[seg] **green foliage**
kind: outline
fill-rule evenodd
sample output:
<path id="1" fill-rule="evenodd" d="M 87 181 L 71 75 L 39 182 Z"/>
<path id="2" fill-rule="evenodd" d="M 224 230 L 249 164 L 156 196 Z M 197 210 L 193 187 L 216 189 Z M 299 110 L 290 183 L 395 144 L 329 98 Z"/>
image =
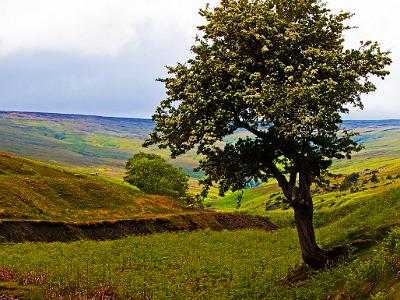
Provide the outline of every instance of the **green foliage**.
<path id="1" fill-rule="evenodd" d="M 386 68 L 391 62 L 388 52 L 382 52 L 377 42 L 362 42 L 359 49 L 344 49 L 344 33 L 349 27 L 344 24 L 352 15 L 346 12 L 334 14 L 320 0 L 253 0 L 223 0 L 214 8 L 207 7 L 199 12 L 206 20 L 206 24 L 198 27 L 203 33 L 191 48 L 193 55 L 186 63 L 168 67 L 169 77 L 161 79 L 167 90 L 167 98 L 162 100 L 153 117 L 157 125 L 144 145 L 156 144 L 171 151 L 173 157 L 183 154 L 194 148 L 203 156 L 197 170 L 203 170 L 206 176 L 201 182 L 205 186 L 201 195 L 205 198 L 211 186 L 217 182 L 221 194 L 242 189 L 252 180 L 265 182 L 271 177 L 276 179 L 286 198 L 295 210 L 295 219 L 304 261 L 314 268 L 321 268 L 328 259 L 316 245 L 312 223 L 313 204 L 310 189 L 313 182 L 325 175 L 333 159 L 351 158 L 352 153 L 363 149 L 353 137 L 357 134 L 341 127 L 343 113 L 347 113 L 349 105 L 362 108 L 361 95 L 375 91 L 376 87 L 370 78 L 375 76 L 384 79 L 389 73 Z M 240 130 L 247 132 L 247 136 L 238 138 L 234 143 L 223 143 L 225 138 Z"/>
<path id="2" fill-rule="evenodd" d="M 139 152 L 126 162 L 126 175 L 124 178 L 125 181 L 137 187 L 144 192 L 152 194 L 165 195 L 178 198 L 186 196 L 188 188 L 188 177 L 182 169 L 174 167 L 168 163 L 158 155 L 149 153 Z"/>
<path id="3" fill-rule="evenodd" d="M 354 134 L 341 128 L 341 113 L 348 113 L 348 104 L 361 107 L 361 94 L 374 91 L 375 87 L 370 79 L 373 75 L 383 78 L 389 73 L 385 68 L 391 62 L 387 52 L 382 52 L 377 43 L 365 42 L 357 49 L 344 49 L 344 33 L 348 28 L 344 22 L 351 17 L 351 13 L 332 14 L 321 1 L 311 0 L 302 1 L 292 0 L 285 1 L 269 0 L 246 1 L 224 0 L 218 7 L 202 9 L 201 14 L 207 21 L 206 25 L 199 27 L 203 34 L 192 48 L 193 56 L 187 63 L 167 68 L 170 76 L 161 80 L 167 89 L 168 97 L 162 101 L 153 117 L 157 125 L 145 145 L 157 144 L 164 148 L 168 147 L 174 156 L 180 155 L 195 147 L 206 157 L 199 164 L 208 176 L 203 181 L 207 188 L 216 180 L 222 192 L 241 189 L 250 179 L 263 180 L 270 176 L 275 177 L 289 199 L 297 173 L 302 173 L 309 182 L 323 173 L 329 166 L 333 158 L 349 158 L 352 152 L 361 149 L 353 139 Z M 236 143 L 223 146 L 219 142 L 239 129 L 254 135 L 250 138 L 239 138 Z M 282 173 L 290 173 L 293 179 L 289 183 Z"/>

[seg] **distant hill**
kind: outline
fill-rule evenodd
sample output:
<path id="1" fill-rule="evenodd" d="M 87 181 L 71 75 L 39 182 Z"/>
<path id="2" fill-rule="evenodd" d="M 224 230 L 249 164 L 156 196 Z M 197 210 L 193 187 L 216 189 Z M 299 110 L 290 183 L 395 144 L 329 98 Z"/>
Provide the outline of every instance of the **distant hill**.
<path id="1" fill-rule="evenodd" d="M 0 150 L 9 152 L 26 157 L 68 167 L 81 168 L 85 170 L 115 177 L 122 177 L 126 160 L 139 151 L 144 150 L 141 146 L 145 138 L 153 127 L 153 121 L 146 119 L 136 119 L 75 115 L 44 113 L 10 112 L 0 112 Z M 191 154 L 172 163 L 184 168 L 190 175 L 192 168 L 196 165 L 196 161 Z M 152 148 L 145 151 L 155 151 L 169 160 L 169 152 Z"/>
<path id="2" fill-rule="evenodd" d="M 59 165 L 83 169 L 83 170 L 120 178 L 123 176 L 125 161 L 135 153 L 144 150 L 141 146 L 145 138 L 154 127 L 153 121 L 147 119 L 121 118 L 63 114 L 22 112 L 0 112 L 0 150 Z M 345 128 L 355 130 L 362 134 L 355 139 L 365 144 L 365 150 L 355 155 L 352 164 L 368 159 L 374 159 L 378 156 L 380 160 L 400 156 L 400 120 L 379 120 L 351 121 L 347 120 L 343 122 Z M 168 151 L 154 148 L 145 150 L 156 152 L 161 155 L 172 163 L 185 169 L 187 173 L 194 177 L 200 176 L 192 172 L 192 168 L 196 166 L 198 158 L 193 151 L 174 160 L 170 160 Z M 349 161 L 342 161 L 336 166 L 344 168 Z M 233 141 L 237 138 L 234 135 L 226 140 Z M 239 132 L 236 136 L 245 134 L 243 132 Z"/>

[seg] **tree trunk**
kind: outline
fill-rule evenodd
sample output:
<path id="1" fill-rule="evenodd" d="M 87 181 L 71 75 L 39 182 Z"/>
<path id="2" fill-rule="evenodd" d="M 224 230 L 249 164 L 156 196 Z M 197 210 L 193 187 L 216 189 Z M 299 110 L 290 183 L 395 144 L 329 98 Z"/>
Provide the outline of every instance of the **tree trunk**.
<path id="1" fill-rule="evenodd" d="M 292 191 L 291 203 L 295 214 L 295 222 L 296 226 L 303 259 L 305 263 L 314 269 L 321 269 L 326 263 L 328 258 L 318 246 L 316 241 L 313 224 L 313 204 L 310 190 L 311 180 L 305 174 L 299 174 L 299 188 L 294 187 Z"/>
<path id="2" fill-rule="evenodd" d="M 305 263 L 314 269 L 319 269 L 323 267 L 326 263 L 327 257 L 324 253 L 318 246 L 316 242 L 313 224 L 313 209 L 312 205 L 302 205 L 300 204 L 294 207 L 295 217 L 295 221 L 300 245 L 303 259 Z"/>

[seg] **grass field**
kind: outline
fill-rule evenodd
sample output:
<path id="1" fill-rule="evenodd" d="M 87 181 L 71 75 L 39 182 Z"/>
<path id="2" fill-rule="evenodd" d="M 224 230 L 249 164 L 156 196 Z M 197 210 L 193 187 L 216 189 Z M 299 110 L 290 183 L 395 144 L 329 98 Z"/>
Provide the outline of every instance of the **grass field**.
<path id="1" fill-rule="evenodd" d="M 315 207 L 315 222 L 317 238 L 322 248 L 329 249 L 342 245 L 353 245 L 353 251 L 337 265 L 315 272 L 303 266 L 293 223 L 293 212 L 277 200 L 276 184 L 272 183 L 246 190 L 241 209 L 248 213 L 267 216 L 281 227 L 278 231 L 245 230 L 216 232 L 207 230 L 192 232 L 166 233 L 140 237 L 130 237 L 114 241 L 80 241 L 68 243 L 3 243 L 0 248 L 0 294 L 12 294 L 27 299 L 104 299 L 108 296 L 120 299 L 176 299 L 195 298 L 218 299 L 362 299 L 373 296 L 378 299 L 395 299 L 400 291 L 400 286 L 396 281 L 400 273 L 400 229 L 396 229 L 400 224 L 400 180 L 395 177 L 399 170 L 398 164 L 393 163 L 379 170 L 363 169 L 358 180 L 352 187 L 345 190 L 324 190 L 314 191 Z M 47 165 L 11 156 L 3 153 L 1 157 L 1 178 L 22 185 L 17 177 L 42 179 L 46 175 L 53 180 L 62 178 L 83 180 L 85 187 L 90 180 L 123 190 L 127 188 L 101 178 L 92 178 L 88 175 L 74 174 L 64 168 L 55 169 Z M 232 193 L 222 200 L 219 207 L 220 211 L 235 211 L 236 199 Z M 94 217 L 87 212 L 91 209 L 85 206 L 85 214 L 80 213 L 82 203 L 74 203 L 76 218 Z M 127 193 L 133 197 L 144 196 L 132 188 Z M 378 182 L 370 182 L 371 173 L 377 174 Z M 119 210 L 127 204 L 116 201 Z M 63 212 L 57 217 L 68 219 L 68 215 Z M 15 208 L 15 211 L 28 211 L 28 208 Z M 342 175 L 332 185 L 344 180 Z M 36 215 L 42 219 L 50 215 Z M 1 207 L 12 206 L 12 201 L 7 204 Z M 68 187 L 68 191 L 78 191 Z"/>
<path id="2" fill-rule="evenodd" d="M 173 214 L 184 211 L 183 207 L 177 202 L 167 197 L 152 195 L 147 195 L 126 183 L 110 178 L 82 173 L 61 167 L 56 167 L 21 158 L 0 151 L 0 219 L 48 220 L 77 221 L 109 220 L 128 219 L 144 215 L 161 214 Z"/>
<path id="3" fill-rule="evenodd" d="M 31 293 L 52 298 L 83 299 L 100 295 L 116 295 L 121 299 L 175 299 L 196 298 L 219 299 L 362 299 L 370 296 L 385 295 L 390 299 L 389 294 L 397 295 L 400 290 L 395 278 L 400 270 L 400 230 L 395 227 L 400 225 L 400 189 L 390 189 L 379 196 L 355 197 L 342 205 L 325 209 L 318 222 L 317 237 L 323 247 L 328 248 L 361 240 L 371 242 L 360 249 L 354 248 L 353 253 L 336 266 L 332 266 L 316 273 L 302 266 L 295 229 L 289 225 L 274 232 L 251 230 L 228 232 L 199 231 L 192 233 L 168 233 L 142 237 L 131 237 L 116 241 L 97 242 L 83 241 L 68 243 L 34 244 L 30 243 L 16 244 L 3 244 L 0 250 L 0 274 L 7 274 L 14 282 L 16 290 L 30 287 Z M 328 298 L 339 295 L 343 298 Z"/>

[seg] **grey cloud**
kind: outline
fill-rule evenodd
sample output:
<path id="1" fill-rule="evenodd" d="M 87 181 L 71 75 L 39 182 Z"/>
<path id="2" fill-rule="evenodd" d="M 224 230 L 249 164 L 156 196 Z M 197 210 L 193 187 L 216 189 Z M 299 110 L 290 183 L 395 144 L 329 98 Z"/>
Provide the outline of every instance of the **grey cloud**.
<path id="1" fill-rule="evenodd" d="M 183 21 L 177 26 L 169 23 L 171 19 L 166 22 L 164 27 L 152 23 L 153 18 L 147 18 L 135 23 L 135 39 L 127 42 L 117 55 L 89 55 L 82 52 L 58 48 L 35 48 L 16 51 L 0 57 L 0 110 L 42 111 L 136 117 L 150 117 L 159 101 L 165 96 L 163 85 L 154 79 L 165 76 L 165 65 L 173 65 L 186 60 L 189 55 L 190 44 L 194 42 L 188 38 L 188 32 L 196 32 L 180 27 L 188 21 Z M 391 68 L 392 74 L 383 82 L 377 82 L 378 91 L 365 97 L 365 111 L 352 110 L 346 118 L 369 119 L 400 118 L 400 87 L 398 83 L 400 79 L 400 48 L 399 39 L 394 38 L 393 27 L 398 20 L 393 19 L 392 12 L 387 17 L 385 12 L 376 11 L 374 19 L 390 18 L 391 22 L 382 22 L 380 27 L 372 27 L 367 23 L 369 11 L 360 10 L 355 12 L 361 17 L 356 20 L 360 28 L 367 27 L 364 33 L 372 39 L 382 38 L 383 45 L 391 48 L 394 62 Z M 364 0 L 357 0 L 359 4 L 347 8 L 353 11 L 364 4 Z M 352 42 L 362 39 L 363 34 L 349 37 Z M 342 0 L 336 4 L 341 7 L 350 2 Z"/>
<path id="2" fill-rule="evenodd" d="M 160 36 L 154 39 L 154 35 L 148 35 L 148 38 L 143 37 L 140 44 L 128 47 L 117 57 L 91 57 L 62 52 L 50 51 L 36 51 L 9 55 L 0 59 L 0 110 L 23 110 L 60 112 L 141 117 L 150 117 L 155 107 L 164 96 L 164 87 L 155 79 L 165 75 L 165 65 L 170 65 L 185 59 L 188 54 L 189 44 L 186 48 L 180 46 L 179 36 L 172 33 L 166 36 Z"/>

